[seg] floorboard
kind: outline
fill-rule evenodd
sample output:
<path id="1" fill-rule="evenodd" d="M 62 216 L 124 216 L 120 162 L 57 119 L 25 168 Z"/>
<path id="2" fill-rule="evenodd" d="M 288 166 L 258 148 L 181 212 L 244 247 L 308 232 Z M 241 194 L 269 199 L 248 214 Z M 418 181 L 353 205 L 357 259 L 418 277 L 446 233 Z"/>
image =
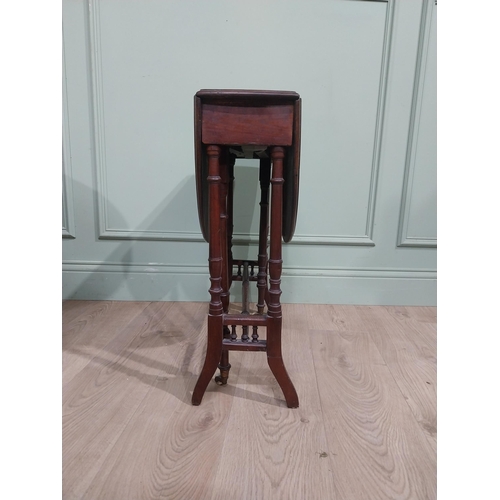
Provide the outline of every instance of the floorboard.
<path id="1" fill-rule="evenodd" d="M 435 462 L 434 453 L 420 427 L 414 418 L 388 368 L 368 334 L 355 332 L 337 332 L 329 330 L 311 330 L 311 342 L 329 447 L 330 457 L 341 499 L 367 499 L 374 500 L 390 498 L 423 499 L 435 498 Z"/>
<path id="2" fill-rule="evenodd" d="M 436 345 L 435 325 L 428 323 L 422 324 L 412 316 L 412 312 L 406 308 L 368 307 L 358 307 L 357 311 L 369 324 L 370 336 L 388 367 L 405 400 L 429 441 L 435 452 L 437 448 L 436 436 L 437 432 L 437 392 L 436 388 L 437 380 Z"/>
<path id="3" fill-rule="evenodd" d="M 63 499 L 201 499 L 319 499 L 348 500 L 409 499 L 435 500 L 436 492 L 436 309 L 287 304 L 283 305 L 283 358 L 299 396 L 300 408 L 287 409 L 283 395 L 267 364 L 265 352 L 230 353 L 231 370 L 227 387 L 210 383 L 201 405 L 194 408 L 189 401 L 205 356 L 207 303 L 63 301 Z"/>
<path id="4" fill-rule="evenodd" d="M 291 500 L 336 498 L 334 477 L 331 465 L 327 459 L 327 442 L 311 352 L 308 345 L 306 309 L 300 305 L 284 305 L 283 344 L 283 356 L 290 376 L 300 397 L 298 410 L 288 410 L 281 390 L 268 367 L 265 353 L 244 353 L 222 455 L 211 499 L 235 498 Z"/>

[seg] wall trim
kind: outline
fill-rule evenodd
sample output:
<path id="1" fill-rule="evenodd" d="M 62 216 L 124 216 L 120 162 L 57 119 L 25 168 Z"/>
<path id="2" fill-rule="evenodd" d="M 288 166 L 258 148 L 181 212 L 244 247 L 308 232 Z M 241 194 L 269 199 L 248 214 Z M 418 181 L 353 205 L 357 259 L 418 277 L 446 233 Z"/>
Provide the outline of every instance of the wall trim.
<path id="1" fill-rule="evenodd" d="M 344 236 L 340 235 L 303 235 L 295 234 L 291 242 L 285 244 L 286 246 L 293 245 L 311 245 L 360 246 L 375 246 L 375 242 L 367 235 L 348 235 Z M 253 244 L 258 245 L 258 234 L 251 234 L 250 237 L 242 234 L 235 234 L 233 240 L 233 244 L 238 245 Z"/>
<path id="2" fill-rule="evenodd" d="M 99 239 L 106 240 L 135 240 L 158 241 L 194 242 L 205 242 L 201 232 L 165 231 L 143 230 L 110 229 L 100 229 L 104 226 L 99 225 Z M 101 211 L 99 206 L 99 219 L 101 216 Z"/>
<path id="3" fill-rule="evenodd" d="M 411 114 L 404 171 L 402 198 L 399 217 L 397 243 L 397 247 L 424 247 L 437 248 L 437 238 L 427 237 L 414 237 L 408 235 L 409 214 L 411 205 L 411 196 L 413 185 L 418 137 L 423 97 L 423 89 L 426 73 L 426 65 L 428 54 L 432 20 L 435 4 L 433 0 L 423 0 L 422 7 L 414 84 L 413 88 Z"/>
<path id="4" fill-rule="evenodd" d="M 282 279 L 282 303 L 293 303 L 389 305 L 436 305 L 436 271 L 427 269 L 417 270 L 409 269 L 375 268 L 311 268 L 284 267 Z M 64 261 L 63 266 L 63 281 L 62 294 L 64 299 L 97 300 L 199 301 L 209 303 L 209 284 L 208 265 L 176 265 L 149 263 L 145 264 L 104 263 L 88 261 Z M 231 290 L 231 302 L 241 302 L 241 288 L 236 282 Z M 250 301 L 256 301 L 256 289 L 252 286 L 250 290 Z"/>
<path id="5" fill-rule="evenodd" d="M 133 230 L 110 228 L 108 222 L 108 196 L 106 171 L 105 122 L 102 69 L 99 0 L 88 0 L 89 18 L 89 37 L 91 69 L 93 122 L 94 162 L 98 191 L 97 200 L 98 222 L 98 239 L 183 241 L 187 242 L 204 241 L 200 232 Z M 374 137 L 372 163 L 365 234 L 361 235 L 305 235 L 296 234 L 289 244 L 294 245 L 314 244 L 329 245 L 374 246 L 373 236 L 374 221 L 384 119 L 386 107 L 386 97 L 391 43 L 394 23 L 394 0 L 383 0 L 387 7 L 381 63 L 375 132 Z M 235 244 L 247 244 L 257 242 L 258 235 L 235 235 Z"/>
<path id="6" fill-rule="evenodd" d="M 131 272 L 136 273 L 146 273 L 203 274 L 208 275 L 208 261 L 206 265 L 195 264 L 189 265 L 183 265 L 156 263 L 128 263 L 118 262 L 66 260 L 62 264 L 63 271 L 86 272 L 106 272 L 127 273 Z"/>
<path id="7" fill-rule="evenodd" d="M 105 142 L 104 110 L 103 103 L 104 99 L 102 87 L 103 83 L 102 74 L 100 31 L 99 4 L 99 0 L 88 0 L 89 20 L 89 43 L 91 82 L 91 106 L 93 117 L 93 141 L 94 165 L 97 188 L 97 222 L 99 237 L 107 231 L 107 220 L 108 212 L 107 201 L 108 195 L 105 171 L 106 167 Z"/>
<path id="8" fill-rule="evenodd" d="M 381 65 L 378 102 L 373 151 L 371 175 L 369 195 L 365 237 L 373 241 L 374 220 L 375 216 L 377 191 L 380 167 L 383 133 L 386 109 L 386 100 L 390 63 L 391 49 L 394 26 L 394 6 L 395 0 L 388 0 L 387 4 Z"/>
<path id="9" fill-rule="evenodd" d="M 192 264 L 185 265 L 156 263 L 134 263 L 67 260 L 63 262 L 63 271 L 103 273 L 135 273 L 186 274 L 202 274 L 208 278 L 208 265 Z M 303 267 L 283 265 L 283 276 L 306 277 L 315 276 L 319 277 L 336 276 L 358 278 L 415 278 L 436 280 L 438 271 L 430 269 L 381 268 L 322 267 Z"/>
<path id="10" fill-rule="evenodd" d="M 62 238 L 76 238 L 74 215 L 74 204 L 72 184 L 72 166 L 71 143 L 69 124 L 69 119 L 66 68 L 66 62 L 64 48 L 64 42 L 63 40 L 62 61 L 62 217 L 63 221 L 62 228 Z"/>
<path id="11" fill-rule="evenodd" d="M 160 241 L 195 242 L 203 242 L 205 241 L 201 233 L 175 231 L 163 232 L 143 230 L 139 231 L 113 229 L 109 229 L 99 234 L 99 239 L 106 240 L 137 240 Z M 375 246 L 374 241 L 367 235 L 358 236 L 354 235 L 339 236 L 323 235 L 295 235 L 292 241 L 285 245 L 334 245 L 338 246 L 342 245 L 355 246 Z M 258 245 L 258 234 L 252 233 L 248 235 L 241 233 L 234 233 L 233 238 L 233 245 Z"/>

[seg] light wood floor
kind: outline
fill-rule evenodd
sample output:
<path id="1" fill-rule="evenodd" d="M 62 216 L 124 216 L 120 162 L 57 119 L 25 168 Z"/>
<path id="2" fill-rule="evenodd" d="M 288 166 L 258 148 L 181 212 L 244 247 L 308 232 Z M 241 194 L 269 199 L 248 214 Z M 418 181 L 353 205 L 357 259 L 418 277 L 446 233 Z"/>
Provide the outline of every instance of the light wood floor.
<path id="1" fill-rule="evenodd" d="M 424 307 L 384 307 L 317 305 L 284 305 L 284 361 L 299 395 L 300 409 L 289 410 L 266 362 L 265 353 L 230 353 L 231 371 L 228 385 L 222 388 L 211 382 L 199 408 L 190 405 L 190 398 L 205 355 L 207 303 L 69 301 L 63 302 L 63 498 L 99 500 L 194 499 L 247 500 L 276 499 L 319 500 L 436 499 L 436 308 Z"/>

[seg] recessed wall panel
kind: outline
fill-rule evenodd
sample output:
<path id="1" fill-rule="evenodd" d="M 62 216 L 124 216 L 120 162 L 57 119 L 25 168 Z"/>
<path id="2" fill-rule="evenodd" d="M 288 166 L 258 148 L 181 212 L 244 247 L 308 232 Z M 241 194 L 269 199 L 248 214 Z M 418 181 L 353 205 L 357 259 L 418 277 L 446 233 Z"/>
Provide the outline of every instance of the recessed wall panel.
<path id="1" fill-rule="evenodd" d="M 193 94 L 201 88 L 252 88 L 292 90 L 299 92 L 303 100 L 302 170 L 299 217 L 296 231 L 297 241 L 352 238 L 366 238 L 376 179 L 374 156 L 380 107 L 380 87 L 383 82 L 383 56 L 388 4 L 383 2 L 339 1 L 288 2 L 285 10 L 281 2 L 198 2 L 195 9 L 189 1 L 150 1 L 145 9 L 142 2 L 100 0 L 92 2 L 90 22 L 95 94 L 97 146 L 99 150 L 97 165 L 101 191 L 99 199 L 101 235 L 118 236 L 190 238 L 199 233 L 194 194 L 193 121 Z"/>

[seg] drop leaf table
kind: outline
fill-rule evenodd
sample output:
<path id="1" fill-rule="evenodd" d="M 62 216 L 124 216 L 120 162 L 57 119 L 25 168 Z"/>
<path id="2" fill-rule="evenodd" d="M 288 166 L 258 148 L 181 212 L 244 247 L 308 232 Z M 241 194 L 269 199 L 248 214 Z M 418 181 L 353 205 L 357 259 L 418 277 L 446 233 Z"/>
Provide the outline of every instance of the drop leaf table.
<path id="1" fill-rule="evenodd" d="M 282 390 L 288 407 L 296 409 L 299 405 L 297 393 L 287 372 L 282 356 L 281 336 L 282 330 L 282 309 L 281 305 L 282 241 L 289 242 L 293 237 L 297 216 L 300 158 L 301 99 L 298 93 L 289 91 L 243 90 L 199 90 L 194 99 L 196 188 L 199 219 L 202 233 L 209 246 L 210 299 L 207 329 L 208 337 L 205 361 L 192 395 L 192 405 L 199 405 L 210 381 L 218 367 L 220 375 L 214 378 L 217 384 L 226 386 L 230 370 L 229 351 L 265 351 L 268 363 Z M 234 260 L 232 252 L 233 202 L 234 164 L 238 156 L 259 158 L 260 208 L 259 240 L 257 261 Z M 242 310 L 240 314 L 229 314 L 230 290 L 233 281 L 242 281 Z M 258 292 L 257 313 L 249 313 L 248 288 L 250 281 L 256 282 Z M 258 328 L 266 328 L 266 340 L 259 339 Z"/>

